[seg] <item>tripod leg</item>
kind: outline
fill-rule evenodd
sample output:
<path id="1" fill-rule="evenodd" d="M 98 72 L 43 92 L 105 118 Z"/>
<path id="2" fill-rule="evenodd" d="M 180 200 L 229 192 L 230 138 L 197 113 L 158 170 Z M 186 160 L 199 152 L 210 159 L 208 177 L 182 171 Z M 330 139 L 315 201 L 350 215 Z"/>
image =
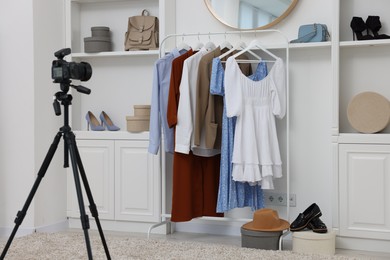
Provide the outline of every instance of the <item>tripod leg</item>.
<path id="1" fill-rule="evenodd" d="M 73 172 L 74 177 L 75 185 L 78 201 L 80 213 L 80 218 L 84 234 L 87 250 L 89 260 L 93 260 L 89 236 L 88 231 L 89 227 L 89 220 L 88 216 L 85 212 L 83 197 L 80 180 L 78 172 L 77 161 L 75 137 L 72 132 L 65 132 L 64 135 L 65 142 L 70 154 Z"/>
<path id="2" fill-rule="evenodd" d="M 96 205 L 94 201 L 90 187 L 87 179 L 83 165 L 81 159 L 77 146 L 78 145 L 75 145 L 74 150 L 76 151 L 77 161 L 79 167 L 80 175 L 82 179 L 87 196 L 90 204 L 89 208 L 92 215 L 95 219 L 96 224 L 100 235 L 107 259 L 111 259 L 109 251 L 99 219 L 98 212 Z"/>
<path id="3" fill-rule="evenodd" d="M 14 221 L 15 226 L 0 257 L 0 259 L 4 259 L 5 256 L 19 227 L 23 221 L 28 209 L 35 194 L 43 177 L 44 177 L 53 157 L 55 153 L 61 138 L 62 134 L 61 132 L 58 132 L 54 139 L 42 164 L 32 188 L 24 205 L 22 210 L 18 212 L 16 217 Z"/>

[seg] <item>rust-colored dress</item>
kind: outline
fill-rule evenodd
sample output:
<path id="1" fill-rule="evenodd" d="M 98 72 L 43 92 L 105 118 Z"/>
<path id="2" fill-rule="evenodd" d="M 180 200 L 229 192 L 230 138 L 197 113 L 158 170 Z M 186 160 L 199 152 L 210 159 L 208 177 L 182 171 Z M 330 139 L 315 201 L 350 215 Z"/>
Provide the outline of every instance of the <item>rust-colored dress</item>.
<path id="1" fill-rule="evenodd" d="M 173 158 L 173 175 L 172 198 L 171 221 L 176 222 L 181 222 L 188 221 L 194 218 L 204 216 L 222 216 L 224 215 L 216 212 L 216 207 L 218 192 L 220 164 L 220 155 L 209 157 L 202 157 L 193 155 L 191 151 L 188 155 L 175 152 Z M 172 65 L 168 104 L 167 117 L 168 123 L 170 127 L 174 127 L 177 123 L 177 113 L 180 95 L 180 90 L 179 90 L 183 68 L 184 61 L 194 53 L 191 49 L 189 51 L 173 60 Z"/>

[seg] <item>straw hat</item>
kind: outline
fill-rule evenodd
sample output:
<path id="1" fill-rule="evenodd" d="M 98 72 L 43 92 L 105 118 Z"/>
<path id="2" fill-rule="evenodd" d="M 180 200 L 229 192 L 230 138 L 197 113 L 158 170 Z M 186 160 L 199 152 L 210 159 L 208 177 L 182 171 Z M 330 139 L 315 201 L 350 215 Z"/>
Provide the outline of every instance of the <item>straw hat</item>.
<path id="1" fill-rule="evenodd" d="M 285 220 L 279 218 L 277 211 L 268 208 L 264 208 L 254 212 L 253 221 L 246 223 L 241 227 L 247 230 L 262 231 L 281 231 L 289 228 L 290 224 Z"/>
<path id="2" fill-rule="evenodd" d="M 374 133 L 382 131 L 388 124 L 390 119 L 390 104 L 388 100 L 383 96 L 377 93 L 373 92 L 362 92 L 353 97 L 349 104 L 347 109 L 347 113 L 348 119 L 352 127 L 359 132 L 364 133 Z"/>

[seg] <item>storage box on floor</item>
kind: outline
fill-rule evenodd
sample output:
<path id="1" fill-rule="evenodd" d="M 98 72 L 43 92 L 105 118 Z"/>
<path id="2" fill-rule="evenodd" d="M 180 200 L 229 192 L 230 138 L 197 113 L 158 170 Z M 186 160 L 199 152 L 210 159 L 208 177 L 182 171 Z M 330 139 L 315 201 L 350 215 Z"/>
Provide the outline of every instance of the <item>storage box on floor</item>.
<path id="1" fill-rule="evenodd" d="M 242 247 L 273 250 L 279 250 L 279 240 L 284 230 L 289 229 L 289 223 L 285 220 L 279 218 L 277 211 L 267 208 L 263 208 L 255 211 L 253 217 L 253 221 L 249 222 L 245 224 L 241 227 L 241 235 Z"/>
<path id="2" fill-rule="evenodd" d="M 277 250 L 279 249 L 279 241 L 281 234 L 282 236 L 282 231 L 271 232 L 267 231 L 266 232 L 258 231 L 247 230 L 243 228 L 241 228 L 241 246 L 243 247 L 260 249 Z"/>
<path id="3" fill-rule="evenodd" d="M 330 231 L 327 233 L 315 233 L 312 231 L 300 231 L 298 232 L 293 232 L 292 239 L 293 252 L 318 254 L 335 255 L 335 231 Z"/>

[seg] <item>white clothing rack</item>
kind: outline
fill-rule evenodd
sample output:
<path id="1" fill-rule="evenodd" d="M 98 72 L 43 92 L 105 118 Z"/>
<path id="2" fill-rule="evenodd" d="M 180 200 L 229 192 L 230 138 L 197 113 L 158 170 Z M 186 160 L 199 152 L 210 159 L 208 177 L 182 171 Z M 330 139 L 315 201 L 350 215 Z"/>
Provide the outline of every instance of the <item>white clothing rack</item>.
<path id="1" fill-rule="evenodd" d="M 287 215 L 287 220 L 289 220 L 289 215 L 290 201 L 289 197 L 290 191 L 290 174 L 289 170 L 290 166 L 289 155 L 289 114 L 289 40 L 281 31 L 273 29 L 268 29 L 266 30 L 258 30 L 236 31 L 231 31 L 207 33 L 194 33 L 172 34 L 165 37 L 161 42 L 159 48 L 159 56 L 160 58 L 164 56 L 166 52 L 164 46 L 168 39 L 177 38 L 181 37 L 184 42 L 184 37 L 189 37 L 200 36 L 209 36 L 209 37 L 217 35 L 246 35 L 250 34 L 257 38 L 258 34 L 271 33 L 275 33 L 283 38 L 283 43 L 274 46 L 275 49 L 286 49 L 286 93 L 287 97 L 286 102 L 286 150 L 287 150 L 286 157 L 286 176 L 287 182 L 286 186 L 287 198 L 287 207 L 286 211 Z M 166 213 L 166 191 L 165 152 L 161 150 L 162 172 L 162 185 L 161 189 L 162 195 L 162 208 L 161 217 L 162 221 L 153 225 L 149 228 L 147 236 L 150 237 L 151 230 L 166 223 L 170 229 L 170 214 Z M 217 221 L 248 222 L 254 219 L 240 218 L 218 217 L 210 217 L 204 216 L 195 219 L 197 219 Z M 279 243 L 279 250 L 282 250 L 282 239 L 290 233 L 290 231 L 286 231 L 280 238 Z"/>

